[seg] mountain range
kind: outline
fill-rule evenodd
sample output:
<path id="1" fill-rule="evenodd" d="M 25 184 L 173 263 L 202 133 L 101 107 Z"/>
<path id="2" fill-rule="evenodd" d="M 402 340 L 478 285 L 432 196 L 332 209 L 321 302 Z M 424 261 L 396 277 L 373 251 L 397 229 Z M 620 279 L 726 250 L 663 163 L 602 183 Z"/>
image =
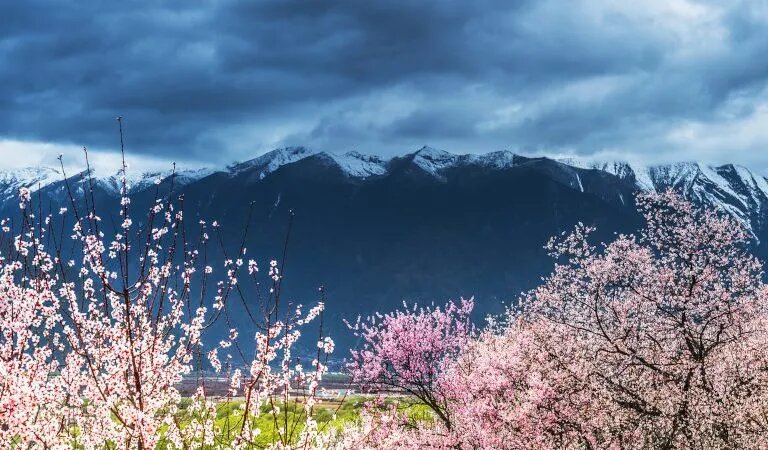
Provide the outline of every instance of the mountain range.
<path id="1" fill-rule="evenodd" d="M 251 160 L 217 168 L 189 168 L 127 175 L 135 207 L 151 205 L 156 181 L 184 194 L 186 213 L 224 224 L 225 246 L 238 246 L 252 207 L 251 231 L 246 239 L 250 255 L 263 262 L 282 255 L 289 219 L 292 224 L 286 262 L 286 294 L 300 303 L 316 301 L 318 285 L 326 286 L 331 331 L 342 344 L 354 344 L 340 321 L 401 306 L 402 302 L 439 303 L 451 298 L 475 296 L 478 316 L 499 312 L 553 268 L 543 246 L 550 237 L 583 222 L 597 227 L 596 240 L 608 240 L 616 232 L 632 232 L 642 224 L 633 200 L 637 191 L 676 189 L 699 205 L 714 207 L 737 218 L 754 236 L 754 252 L 763 259 L 768 255 L 768 179 L 753 171 L 734 164 L 715 166 L 692 162 L 659 165 L 522 156 L 506 151 L 477 155 L 458 155 L 428 147 L 406 154 L 389 158 L 352 152 L 338 154 L 297 147 L 277 149 Z M 53 210 L 69 203 L 61 171 L 43 167 L 0 173 L 0 215 L 7 217 L 18 211 L 17 193 L 21 186 L 38 193 Z M 113 211 L 117 221 L 119 184 L 117 174 L 103 174 L 93 173 L 98 211 Z M 68 178 L 76 195 L 84 195 L 84 173 Z"/>

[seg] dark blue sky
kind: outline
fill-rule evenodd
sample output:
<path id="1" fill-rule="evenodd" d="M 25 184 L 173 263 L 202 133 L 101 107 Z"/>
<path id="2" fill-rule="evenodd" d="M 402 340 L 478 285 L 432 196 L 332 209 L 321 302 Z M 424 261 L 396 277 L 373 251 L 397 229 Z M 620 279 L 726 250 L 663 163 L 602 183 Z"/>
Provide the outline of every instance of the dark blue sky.
<path id="1" fill-rule="evenodd" d="M 385 154 L 402 153 L 426 144 L 456 152 L 481 152 L 504 149 L 525 153 L 572 154 L 637 158 L 649 161 L 691 159 L 740 162 L 764 171 L 768 164 L 768 2 L 738 2 L 563 0 L 509 1 L 285 1 L 49 1 L 0 1 L 0 165 L 11 166 L 50 160 L 56 152 L 71 153 L 84 144 L 105 154 L 117 147 L 115 115 L 125 116 L 129 149 L 136 158 L 168 158 L 219 163 L 248 158 L 280 145 L 306 145 L 332 151 L 355 150 Z"/>

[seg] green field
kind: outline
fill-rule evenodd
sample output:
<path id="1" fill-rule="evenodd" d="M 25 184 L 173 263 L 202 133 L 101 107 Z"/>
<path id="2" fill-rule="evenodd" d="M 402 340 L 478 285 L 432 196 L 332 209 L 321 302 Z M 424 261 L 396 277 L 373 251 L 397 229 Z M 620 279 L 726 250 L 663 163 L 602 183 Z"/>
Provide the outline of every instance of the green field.
<path id="1" fill-rule="evenodd" d="M 279 441 L 286 443 L 295 442 L 301 433 L 306 417 L 304 406 L 300 401 L 293 400 L 284 405 L 280 404 L 280 413 L 273 414 L 269 405 L 262 407 L 260 416 L 251 418 L 254 425 L 262 431 L 254 445 L 254 449 Z M 370 396 L 354 395 L 341 399 L 319 401 L 314 409 L 314 416 L 321 431 L 328 431 L 356 421 L 365 402 L 372 400 Z M 216 408 L 216 417 L 214 421 L 216 431 L 215 442 L 221 444 L 230 442 L 238 435 L 243 423 L 243 417 L 241 412 L 242 400 L 220 401 Z M 395 404 L 413 420 L 432 420 L 428 408 L 405 397 L 385 399 L 385 405 Z M 178 418 L 181 424 L 188 423 L 190 418 L 188 408 L 191 402 L 188 398 L 181 402 Z M 157 450 L 167 450 L 167 444 L 161 444 Z"/>

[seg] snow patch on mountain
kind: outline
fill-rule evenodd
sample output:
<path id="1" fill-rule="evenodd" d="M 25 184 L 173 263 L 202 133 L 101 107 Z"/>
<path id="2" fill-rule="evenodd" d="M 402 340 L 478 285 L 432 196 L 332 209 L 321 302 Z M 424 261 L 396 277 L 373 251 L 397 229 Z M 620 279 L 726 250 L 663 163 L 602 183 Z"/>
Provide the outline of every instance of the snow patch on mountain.
<path id="1" fill-rule="evenodd" d="M 10 170 L 0 171 L 0 195 L 5 199 L 15 198 L 18 197 L 19 189 L 23 187 L 33 191 L 40 189 L 58 181 L 64 180 L 59 170 L 47 167 L 37 167 L 35 168 L 27 168 L 15 170 Z"/>
<path id="2" fill-rule="evenodd" d="M 296 162 L 310 156 L 320 153 L 319 151 L 300 146 L 298 147 L 289 147 L 273 150 L 253 159 L 243 162 L 234 164 L 227 166 L 228 172 L 232 175 L 237 175 L 247 171 L 256 170 L 260 178 L 264 178 L 267 175 L 277 170 L 282 166 Z"/>
<path id="3" fill-rule="evenodd" d="M 561 163 L 584 169 L 595 169 L 611 173 L 619 178 L 634 183 L 635 187 L 643 191 L 659 191 L 670 188 L 678 190 L 692 200 L 709 207 L 713 207 L 730 215 L 736 219 L 755 235 L 753 228 L 755 224 L 763 222 L 768 212 L 768 179 L 744 167 L 732 165 L 714 166 L 696 162 L 683 162 L 649 165 L 634 161 L 603 161 L 587 158 L 558 158 Z"/>
<path id="4" fill-rule="evenodd" d="M 765 178 L 743 167 L 730 165 L 713 166 L 695 162 L 684 162 L 654 165 L 619 163 L 598 163 L 593 166 L 613 174 L 622 179 L 633 180 L 638 189 L 646 191 L 659 191 L 670 188 L 678 190 L 691 199 L 704 205 L 718 209 L 732 216 L 745 226 L 748 230 L 752 230 L 755 222 L 768 211 L 762 211 L 761 206 L 768 201 L 768 182 Z"/>
<path id="5" fill-rule="evenodd" d="M 65 181 L 64 176 L 60 170 L 47 167 L 39 167 L 37 168 L 27 168 L 16 170 L 0 171 L 0 194 L 5 200 L 17 197 L 19 189 L 23 187 L 35 192 L 52 184 Z M 139 172 L 133 172 L 128 168 L 126 175 L 126 182 L 129 193 L 142 191 L 154 185 L 157 180 L 164 181 L 174 174 L 174 180 L 179 186 L 189 184 L 217 171 L 207 168 L 181 169 L 175 170 Z M 84 191 L 90 181 L 94 186 L 100 188 L 113 195 L 119 195 L 122 184 L 120 172 L 115 173 L 103 174 L 93 168 L 89 173 L 85 171 L 74 174 L 66 174 L 74 190 Z"/>
<path id="6" fill-rule="evenodd" d="M 368 155 L 353 151 L 340 154 L 329 152 L 324 152 L 304 147 L 288 147 L 274 150 L 248 161 L 231 165 L 227 167 L 228 174 L 235 176 L 247 172 L 256 172 L 258 177 L 262 179 L 284 166 L 297 162 L 309 157 L 316 156 L 321 157 L 336 165 L 348 176 L 354 178 L 362 178 L 386 174 L 388 160 L 375 155 Z"/>
<path id="7" fill-rule="evenodd" d="M 441 150 L 426 146 L 425 146 L 413 154 L 413 163 L 426 172 L 437 177 L 441 177 L 440 172 L 455 165 L 460 156 Z"/>
<path id="8" fill-rule="evenodd" d="M 499 151 L 483 154 L 463 154 L 459 155 L 426 146 L 412 154 L 414 163 L 423 170 L 439 179 L 444 179 L 443 172 L 449 169 L 458 167 L 475 166 L 492 169 L 496 169 L 500 170 L 512 167 L 519 163 L 520 156 L 508 151 Z"/>
<path id="9" fill-rule="evenodd" d="M 469 155 L 464 155 L 464 158 L 467 158 L 468 162 L 474 164 L 487 168 L 504 169 L 511 167 L 517 164 L 519 156 L 509 151 L 497 151 L 489 153 L 477 155 L 473 154 Z"/>
<path id="10" fill-rule="evenodd" d="M 387 170 L 387 165 L 388 161 L 376 155 L 368 155 L 362 154 L 356 151 L 351 151 L 340 155 L 332 153 L 324 153 L 329 158 L 337 165 L 338 165 L 347 176 L 355 178 L 364 178 L 374 176 L 384 175 Z"/>
<path id="11" fill-rule="evenodd" d="M 755 174 L 745 167 L 734 165 L 734 169 L 746 187 L 750 190 L 750 195 L 759 205 L 763 200 L 768 199 L 768 180 L 764 177 Z M 756 194 L 761 193 L 763 198 Z"/>
<path id="12" fill-rule="evenodd" d="M 186 185 L 203 178 L 216 172 L 216 169 L 206 168 L 187 169 L 181 168 L 161 171 L 133 172 L 128 168 L 125 179 L 129 193 L 138 192 L 145 190 L 158 183 L 164 181 L 173 175 L 173 182 L 178 186 Z M 118 173 L 106 176 L 99 176 L 95 173 L 92 173 L 92 178 L 95 185 L 114 195 L 119 195 L 122 185 L 122 177 L 119 171 Z"/>

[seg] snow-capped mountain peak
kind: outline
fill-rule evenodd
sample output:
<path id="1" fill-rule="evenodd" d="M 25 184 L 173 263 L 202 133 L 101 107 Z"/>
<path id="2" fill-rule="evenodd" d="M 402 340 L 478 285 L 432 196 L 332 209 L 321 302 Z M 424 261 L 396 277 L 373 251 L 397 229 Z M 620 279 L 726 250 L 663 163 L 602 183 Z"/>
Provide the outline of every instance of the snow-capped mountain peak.
<path id="1" fill-rule="evenodd" d="M 173 175 L 175 183 L 180 186 L 199 180 L 217 171 L 215 169 L 207 168 L 179 168 L 173 169 L 172 167 L 167 170 L 158 171 L 132 172 L 129 168 L 126 172 L 126 184 L 128 188 L 128 192 L 139 192 L 144 190 L 159 182 L 164 181 Z M 115 195 L 119 194 L 122 184 L 122 177 L 120 172 L 104 176 L 102 176 L 96 171 L 92 171 L 91 176 L 94 184 Z"/>
<path id="2" fill-rule="evenodd" d="M 767 211 L 762 211 L 762 205 L 768 201 L 768 182 L 766 178 L 743 167 L 729 164 L 717 166 L 692 161 L 650 165 L 634 162 L 602 162 L 594 161 L 586 163 L 582 161 L 577 165 L 581 168 L 591 168 L 612 174 L 623 180 L 633 183 L 637 189 L 645 191 L 659 191 L 671 188 L 683 193 L 687 197 L 703 205 L 713 207 L 727 213 L 738 220 L 751 231 L 756 221 L 763 221 L 762 217 Z"/>
<path id="3" fill-rule="evenodd" d="M 18 197 L 19 189 L 23 187 L 35 191 L 63 179 L 61 172 L 55 168 L 44 167 L 33 167 L 14 170 L 8 170 L 0 171 L 0 195 L 5 199 Z"/>
<path id="4" fill-rule="evenodd" d="M 732 215 L 751 229 L 756 225 L 768 227 L 768 179 L 744 167 L 730 164 L 717 166 L 696 162 L 681 162 L 666 164 L 648 164 L 636 161 L 603 161 L 580 157 L 555 160 L 560 168 L 550 167 L 551 159 L 520 156 L 508 151 L 500 151 L 483 154 L 455 154 L 427 146 L 398 157 L 389 158 L 352 151 L 341 153 L 322 151 L 305 147 L 287 147 L 274 150 L 247 161 L 220 168 L 178 168 L 174 173 L 170 162 L 167 170 L 134 172 L 128 169 L 127 180 L 130 192 L 138 192 L 149 188 L 158 180 L 162 181 L 174 174 L 174 183 L 181 185 L 193 183 L 214 173 L 219 173 L 229 177 L 247 175 L 249 182 L 261 180 L 283 167 L 313 157 L 336 167 L 348 178 L 365 181 L 388 175 L 395 160 L 417 167 L 424 173 L 441 182 L 447 182 L 453 171 L 468 167 L 480 168 L 484 170 L 505 170 L 524 165 L 536 166 L 543 163 L 547 175 L 573 189 L 584 192 L 591 188 L 582 182 L 587 175 L 584 171 L 599 171 L 616 177 L 624 187 L 645 191 L 659 191 L 669 188 L 677 189 L 690 198 L 702 204 L 715 207 Z M 0 171 L 0 194 L 6 200 L 17 197 L 19 188 L 24 187 L 34 191 L 64 180 L 60 170 L 47 167 Z M 120 174 L 116 171 L 104 172 L 92 169 L 91 178 L 94 184 L 110 194 L 117 195 L 121 188 Z M 75 184 L 83 182 L 87 173 L 70 175 L 70 180 Z M 614 193 L 599 193 L 605 198 L 620 198 L 623 204 L 625 196 Z"/>
<path id="5" fill-rule="evenodd" d="M 413 161 L 415 164 L 426 172 L 435 176 L 438 176 L 441 171 L 456 164 L 456 162 L 461 156 L 441 150 L 426 146 L 413 153 Z"/>
<path id="6" fill-rule="evenodd" d="M 368 155 L 360 153 L 356 151 L 351 151 L 340 155 L 332 153 L 324 153 L 329 158 L 349 177 L 358 178 L 364 178 L 374 176 L 382 175 L 386 173 L 388 160 L 375 155 Z"/>
<path id="7" fill-rule="evenodd" d="M 19 189 L 23 187 L 35 192 L 56 183 L 65 182 L 65 176 L 60 170 L 48 167 L 33 167 L 14 170 L 0 171 L 0 194 L 4 200 L 12 199 L 18 196 Z M 140 192 L 152 186 L 158 181 L 163 181 L 172 176 L 178 185 L 185 185 L 198 180 L 215 172 L 215 169 L 205 168 L 178 168 L 174 171 L 173 164 L 169 162 L 169 169 L 161 171 L 134 172 L 128 169 L 126 175 L 126 182 L 129 192 Z M 74 174 L 66 173 L 67 177 L 73 188 L 83 190 L 82 183 L 92 182 L 94 186 L 102 189 L 111 195 L 118 195 L 122 186 L 122 180 L 121 171 L 105 173 L 99 170 L 92 168 L 90 172 L 84 171 Z"/>
<path id="8" fill-rule="evenodd" d="M 302 146 L 297 147 L 288 147 L 276 149 L 250 160 L 243 162 L 237 163 L 227 166 L 227 170 L 232 174 L 236 175 L 243 172 L 253 170 L 259 171 L 260 179 L 285 165 L 290 164 L 319 153 L 319 151 L 307 148 Z"/>
<path id="9" fill-rule="evenodd" d="M 516 165 L 520 157 L 512 152 L 505 150 L 478 155 L 465 155 L 471 158 L 469 159 L 473 162 L 484 167 L 490 168 L 503 169 Z"/>

